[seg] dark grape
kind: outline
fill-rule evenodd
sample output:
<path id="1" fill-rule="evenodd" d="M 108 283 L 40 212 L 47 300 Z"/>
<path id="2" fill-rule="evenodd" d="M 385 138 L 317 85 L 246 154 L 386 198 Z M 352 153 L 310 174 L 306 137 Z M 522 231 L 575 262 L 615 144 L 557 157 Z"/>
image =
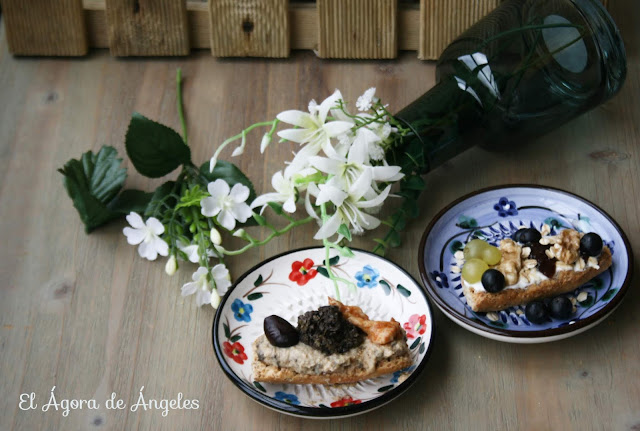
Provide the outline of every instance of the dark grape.
<path id="1" fill-rule="evenodd" d="M 573 305 L 567 297 L 563 296 L 559 296 L 552 299 L 550 305 L 550 313 L 554 318 L 561 319 L 566 319 L 570 317 L 573 312 Z"/>
<path id="2" fill-rule="evenodd" d="M 594 233 L 586 233 L 582 238 L 580 242 L 580 251 L 585 254 L 589 256 L 598 256 L 601 252 L 603 247 L 603 243 L 602 239 L 598 234 Z"/>
<path id="3" fill-rule="evenodd" d="M 543 302 L 539 301 L 534 301 L 526 305 L 525 310 L 525 315 L 529 321 L 533 323 L 538 324 L 544 323 L 547 319 L 547 310 Z"/>
<path id="4" fill-rule="evenodd" d="M 503 274 L 499 270 L 493 269 L 487 269 L 482 275 L 481 281 L 483 286 L 487 292 L 494 293 L 501 291 L 505 286 L 505 278 Z"/>

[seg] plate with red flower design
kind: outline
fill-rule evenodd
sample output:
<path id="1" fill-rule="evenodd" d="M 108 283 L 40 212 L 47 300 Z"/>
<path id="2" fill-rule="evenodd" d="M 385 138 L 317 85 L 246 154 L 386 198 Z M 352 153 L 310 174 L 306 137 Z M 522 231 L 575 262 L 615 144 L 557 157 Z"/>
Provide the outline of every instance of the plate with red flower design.
<path id="1" fill-rule="evenodd" d="M 339 284 L 339 299 L 347 305 L 358 305 L 373 320 L 398 320 L 405 330 L 413 364 L 403 370 L 350 385 L 305 385 L 260 383 L 254 380 L 251 365 L 253 355 L 252 342 L 264 333 L 263 322 L 266 317 L 275 314 L 296 326 L 298 316 L 328 304 L 328 297 L 337 297 L 335 285 L 328 277 L 325 249 L 321 246 L 291 251 L 275 256 L 260 263 L 240 277 L 223 299 L 217 311 L 213 326 L 213 345 L 216 357 L 225 373 L 237 387 L 254 400 L 267 407 L 286 414 L 314 418 L 333 418 L 357 415 L 377 408 L 393 400 L 411 386 L 425 366 L 431 351 L 434 329 L 431 309 L 425 293 L 414 279 L 403 269 L 389 260 L 363 250 L 353 250 L 354 256 L 344 257 L 332 251 L 329 256 L 329 265 L 335 275 L 352 283 L 352 288 Z"/>

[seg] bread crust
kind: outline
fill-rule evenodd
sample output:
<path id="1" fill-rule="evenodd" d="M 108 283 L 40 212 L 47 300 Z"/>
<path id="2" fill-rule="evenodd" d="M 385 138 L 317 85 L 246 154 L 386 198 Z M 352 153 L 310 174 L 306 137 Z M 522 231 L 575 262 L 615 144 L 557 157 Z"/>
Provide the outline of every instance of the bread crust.
<path id="1" fill-rule="evenodd" d="M 288 368 L 279 368 L 265 363 L 254 358 L 252 365 L 254 380 L 261 382 L 287 384 L 336 384 L 353 383 L 402 370 L 412 365 L 412 360 L 408 351 L 404 355 L 386 359 L 380 362 L 372 373 L 366 373 L 362 370 L 354 370 L 347 372 L 314 375 L 308 374 L 300 374 Z"/>
<path id="2" fill-rule="evenodd" d="M 610 250 L 605 245 L 598 259 L 599 269 L 589 267 L 582 271 L 578 272 L 571 270 L 556 272 L 553 278 L 526 287 L 522 289 L 505 289 L 496 293 L 478 291 L 463 284 L 463 291 L 469 305 L 473 311 L 479 312 L 498 311 L 510 307 L 549 297 L 555 296 L 572 291 L 609 268 L 612 263 L 612 256 Z"/>

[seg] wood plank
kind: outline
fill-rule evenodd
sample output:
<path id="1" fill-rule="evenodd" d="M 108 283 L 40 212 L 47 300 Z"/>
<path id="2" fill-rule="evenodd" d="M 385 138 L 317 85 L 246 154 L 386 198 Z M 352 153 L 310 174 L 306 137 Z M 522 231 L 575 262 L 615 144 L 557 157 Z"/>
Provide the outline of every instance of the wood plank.
<path id="1" fill-rule="evenodd" d="M 106 14 L 110 51 L 113 56 L 177 56 L 189 54 L 190 49 L 187 25 L 186 0 L 106 0 Z"/>
<path id="2" fill-rule="evenodd" d="M 317 0 L 319 31 L 319 38 L 318 55 L 323 58 L 353 58 L 357 59 L 376 58 L 395 58 L 397 54 L 397 0 Z"/>
<path id="3" fill-rule="evenodd" d="M 480 0 L 474 1 L 472 6 L 468 0 L 450 0 L 446 2 L 439 0 L 420 0 L 420 23 L 419 38 L 418 59 L 437 59 L 446 46 L 465 30 L 499 5 L 502 0 Z"/>
<path id="4" fill-rule="evenodd" d="M 288 0 L 210 0 L 211 44 L 211 52 L 213 56 L 220 57 L 254 56 L 263 57 L 288 57 L 290 50 Z"/>
<path id="5" fill-rule="evenodd" d="M 34 55 L 55 56 L 81 56 L 87 54 L 88 46 L 87 34 L 84 18 L 82 0 L 59 0 L 55 2 L 48 0 L 0 0 L 3 14 L 9 50 L 12 54 L 30 56 Z"/>

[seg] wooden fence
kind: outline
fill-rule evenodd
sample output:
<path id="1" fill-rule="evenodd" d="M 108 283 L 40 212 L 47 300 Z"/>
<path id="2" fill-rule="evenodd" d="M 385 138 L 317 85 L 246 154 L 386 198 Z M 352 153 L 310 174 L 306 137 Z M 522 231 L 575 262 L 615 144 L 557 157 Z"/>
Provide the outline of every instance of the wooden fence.
<path id="1" fill-rule="evenodd" d="M 220 57 L 248 56 L 257 57 L 288 57 L 292 49 L 313 49 L 321 58 L 395 58 L 399 50 L 416 51 L 419 59 L 435 59 L 452 39 L 499 4 L 501 0 L 425 0 L 401 2 L 397 0 L 318 0 L 314 2 L 295 2 L 287 0 L 223 0 L 195 1 L 173 0 L 0 0 L 9 49 L 15 55 L 40 56 L 81 56 L 87 54 L 89 47 L 108 48 L 113 56 L 187 56 L 191 49 L 210 49 L 213 56 Z"/>

